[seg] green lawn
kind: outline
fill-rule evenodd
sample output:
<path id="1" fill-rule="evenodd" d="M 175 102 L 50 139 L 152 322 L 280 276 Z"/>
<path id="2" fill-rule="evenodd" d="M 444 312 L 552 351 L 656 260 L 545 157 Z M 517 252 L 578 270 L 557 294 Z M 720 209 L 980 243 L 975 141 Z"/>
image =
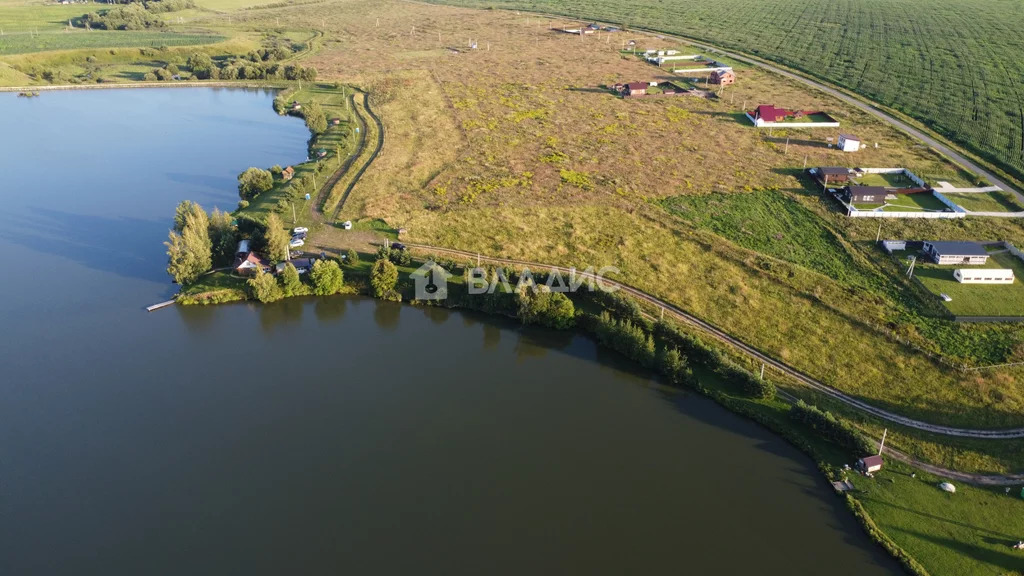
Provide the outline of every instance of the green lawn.
<path id="1" fill-rule="evenodd" d="M 62 5 L 54 3 L 25 5 L 6 2 L 0 2 L 0 25 L 5 35 L 16 32 L 37 32 L 62 31 L 68 24 L 68 20 L 80 17 L 84 14 L 98 9 L 98 4 L 78 4 Z"/>
<path id="2" fill-rule="evenodd" d="M 944 193 L 942 194 L 968 211 L 998 212 L 1016 212 L 1024 210 L 1011 194 L 1001 191 L 997 192 L 979 193 Z"/>
<path id="3" fill-rule="evenodd" d="M 706 229 L 745 248 L 797 264 L 846 282 L 864 277 L 862 272 L 835 234 L 823 225 L 819 217 L 793 199 L 779 191 L 762 191 L 752 193 L 714 194 L 699 196 L 679 196 L 666 199 L 660 203 L 666 210 L 700 228 Z"/>
<path id="4" fill-rule="evenodd" d="M 953 271 L 958 267 L 921 264 L 915 269 L 915 277 L 930 291 L 937 295 L 944 293 L 951 297 L 952 301 L 944 303 L 951 313 L 960 316 L 1024 316 L 1024 262 L 1008 253 L 992 255 L 984 268 L 1010 268 L 1014 270 L 1017 277 L 1013 285 L 995 285 L 961 284 L 953 276 Z"/>
<path id="5" fill-rule="evenodd" d="M 919 193 L 917 194 L 905 194 L 895 195 L 895 198 L 888 199 L 882 209 L 883 211 L 892 212 L 942 211 L 947 211 L 950 209 L 931 194 L 927 193 Z M 855 207 L 859 210 L 873 210 L 881 205 L 876 204 L 856 204 Z"/>
<path id="6" fill-rule="evenodd" d="M 951 494 L 942 491 L 936 486 L 944 480 L 919 472 L 912 478 L 912 469 L 889 460 L 886 467 L 872 479 L 855 474 L 851 474 L 852 482 L 861 491 L 853 494 L 863 505 L 877 525 L 933 574 L 947 576 L 995 576 L 1021 574 L 1024 569 L 1024 551 L 1011 550 L 1010 546 L 1024 537 L 1024 501 L 1020 496 L 1021 486 L 1012 487 L 1009 495 L 1001 488 L 985 489 L 954 482 L 958 492 Z"/>
<path id="7" fill-rule="evenodd" d="M 880 186 L 890 188 L 901 188 L 914 187 L 917 185 L 903 174 L 898 174 L 866 174 L 862 177 L 855 180 L 855 185 L 868 186 Z"/>

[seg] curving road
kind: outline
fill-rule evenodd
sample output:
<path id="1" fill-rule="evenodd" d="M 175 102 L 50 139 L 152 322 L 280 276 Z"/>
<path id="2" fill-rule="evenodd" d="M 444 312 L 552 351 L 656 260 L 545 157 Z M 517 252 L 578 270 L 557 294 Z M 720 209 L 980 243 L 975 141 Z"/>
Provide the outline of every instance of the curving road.
<path id="1" fill-rule="evenodd" d="M 933 424 L 916 420 L 873 406 L 822 383 L 748 345 L 711 324 L 687 313 L 667 302 L 621 282 L 603 279 L 604 284 L 615 287 L 637 298 L 662 309 L 667 313 L 719 340 L 735 347 L 838 402 L 884 420 L 921 431 L 948 436 L 984 439 L 1015 439 L 1024 438 L 1024 428 L 997 430 L 983 430 L 958 428 Z M 571 268 L 542 263 L 503 258 L 485 257 L 473 252 L 405 242 L 406 247 L 469 258 L 499 264 L 556 270 L 563 273 L 569 273 Z"/>

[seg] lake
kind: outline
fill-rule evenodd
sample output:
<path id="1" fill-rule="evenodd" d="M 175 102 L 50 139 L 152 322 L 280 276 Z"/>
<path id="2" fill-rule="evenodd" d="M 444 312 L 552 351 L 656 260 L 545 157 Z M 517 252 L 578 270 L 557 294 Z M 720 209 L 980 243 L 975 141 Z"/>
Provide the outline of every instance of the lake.
<path id="1" fill-rule="evenodd" d="M 523 328 L 508 320 L 345 297 L 143 311 L 175 292 L 166 275 L 163 245 L 176 203 L 185 198 L 231 210 L 237 201 L 235 176 L 247 167 L 302 162 L 308 135 L 301 121 L 274 115 L 269 91 L 169 88 L 44 93 L 33 100 L 2 93 L 0 249 L 6 261 L 0 288 L 0 393 L 0 574 L 406 574 L 643 573 L 899 574 L 896 564 L 867 538 L 808 458 L 766 431 L 703 398 L 666 389 L 642 370 L 579 335 Z"/>

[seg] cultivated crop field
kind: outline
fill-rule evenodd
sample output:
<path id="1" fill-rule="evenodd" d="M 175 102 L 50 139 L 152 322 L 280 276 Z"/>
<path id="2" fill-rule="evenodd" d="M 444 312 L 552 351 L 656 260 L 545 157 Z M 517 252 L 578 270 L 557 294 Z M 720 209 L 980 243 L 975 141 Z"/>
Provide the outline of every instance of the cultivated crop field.
<path id="1" fill-rule="evenodd" d="M 803 3 L 790 0 L 639 0 L 632 2 L 610 0 L 442 0 L 449 4 L 534 10 L 586 19 L 591 18 L 684 35 L 771 59 L 855 91 L 916 118 L 1016 175 L 1024 180 L 1024 24 L 1024 11 L 1018 3 L 999 0 L 950 0 L 939 3 L 931 0 L 809 0 Z"/>
<path id="2" fill-rule="evenodd" d="M 224 36 L 205 33 L 189 33 L 138 31 L 75 30 L 71 32 L 50 32 L 35 34 L 24 33 L 6 34 L 0 38 L 0 55 L 17 54 L 55 50 L 66 50 L 100 48 L 151 47 L 200 45 L 217 43 L 226 40 Z"/>

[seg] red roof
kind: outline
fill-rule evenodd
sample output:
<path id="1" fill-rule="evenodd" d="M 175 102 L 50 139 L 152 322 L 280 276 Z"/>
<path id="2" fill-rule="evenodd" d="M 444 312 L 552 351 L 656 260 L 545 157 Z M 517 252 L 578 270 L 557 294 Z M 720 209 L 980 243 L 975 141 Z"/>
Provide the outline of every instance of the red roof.
<path id="1" fill-rule="evenodd" d="M 244 264 L 248 262 L 262 268 L 266 267 L 268 265 L 262 259 L 253 252 L 250 252 L 246 254 L 245 258 L 236 258 L 234 265 L 234 269 L 239 269 Z"/>
<path id="2" fill-rule="evenodd" d="M 639 82 L 627 83 L 626 86 L 629 90 L 645 90 L 649 87 L 648 83 Z"/>
<path id="3" fill-rule="evenodd" d="M 777 108 L 771 105 L 759 105 L 756 110 L 755 118 L 759 118 L 767 122 L 776 122 L 788 116 L 792 116 L 794 112 L 785 109 Z"/>

